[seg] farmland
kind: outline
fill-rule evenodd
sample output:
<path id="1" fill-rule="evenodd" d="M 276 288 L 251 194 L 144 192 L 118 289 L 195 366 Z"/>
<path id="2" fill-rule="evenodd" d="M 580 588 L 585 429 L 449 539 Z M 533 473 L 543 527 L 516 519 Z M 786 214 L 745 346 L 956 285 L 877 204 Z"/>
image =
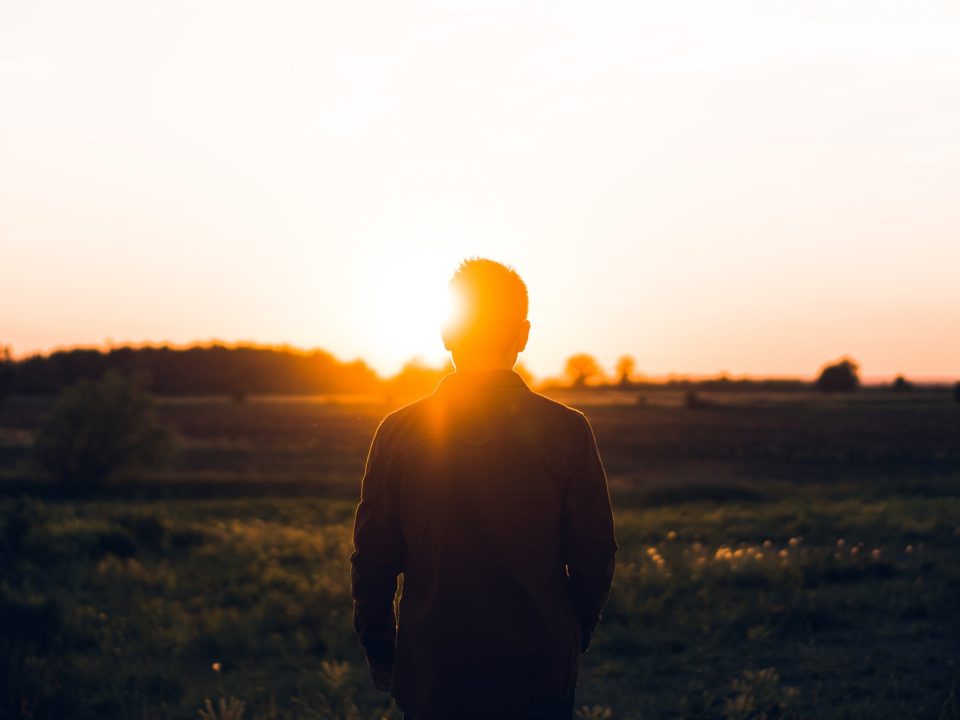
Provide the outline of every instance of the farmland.
<path id="1" fill-rule="evenodd" d="M 960 711 L 960 410 L 945 394 L 862 392 L 853 396 L 708 394 L 695 409 L 670 392 L 608 392 L 567 393 L 558 398 L 584 410 L 593 424 L 608 472 L 621 548 L 612 596 L 582 669 L 577 703 L 581 717 L 659 718 L 958 718 Z M 367 443 L 387 407 L 381 398 L 169 398 L 160 400 L 159 414 L 180 436 L 173 462 L 122 479 L 92 496 L 64 496 L 30 470 L 28 448 L 52 400 L 15 395 L 0 405 L 0 548 L 4 566 L 0 598 L 0 717 L 77 718 L 195 718 L 208 698 L 220 718 L 220 697 L 244 702 L 243 718 L 399 718 L 388 698 L 370 688 L 350 623 L 349 571 L 350 527 Z"/>

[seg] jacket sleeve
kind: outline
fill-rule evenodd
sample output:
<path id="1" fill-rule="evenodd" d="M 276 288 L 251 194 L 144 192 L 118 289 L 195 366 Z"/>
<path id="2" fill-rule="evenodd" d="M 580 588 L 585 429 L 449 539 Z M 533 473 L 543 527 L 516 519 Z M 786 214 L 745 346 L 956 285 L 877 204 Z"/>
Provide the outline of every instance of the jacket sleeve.
<path id="1" fill-rule="evenodd" d="M 572 474 L 565 498 L 564 517 L 564 559 L 567 566 L 573 603 L 581 628 L 581 652 L 585 652 L 589 645 L 591 636 L 598 623 L 611 588 L 618 545 L 615 539 L 613 518 L 606 478 L 592 428 L 586 418 L 582 415 L 582 425 L 575 445 L 576 453 L 571 463 Z"/>
<path id="2" fill-rule="evenodd" d="M 354 622 L 354 627 L 370 663 L 391 664 L 393 660 L 396 630 L 393 602 L 397 587 L 397 578 L 402 570 L 403 549 L 396 498 L 389 485 L 389 460 L 384 451 L 382 423 L 374 436 L 368 454 L 361 486 L 360 500 L 356 511 L 353 535 L 354 551 L 350 556 Z"/>

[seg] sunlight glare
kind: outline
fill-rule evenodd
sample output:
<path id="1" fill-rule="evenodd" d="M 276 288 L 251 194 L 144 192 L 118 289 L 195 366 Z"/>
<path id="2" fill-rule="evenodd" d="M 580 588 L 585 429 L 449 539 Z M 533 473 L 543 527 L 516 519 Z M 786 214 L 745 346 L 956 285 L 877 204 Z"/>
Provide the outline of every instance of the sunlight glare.
<path id="1" fill-rule="evenodd" d="M 377 290 L 370 295 L 374 306 L 368 316 L 372 318 L 371 331 L 378 346 L 389 348 L 397 363 L 401 364 L 415 357 L 431 364 L 438 364 L 448 358 L 441 337 L 442 326 L 451 318 L 454 311 L 447 285 L 454 268 L 435 258 L 429 259 L 411 255 L 392 259 L 376 268 L 373 285 Z"/>

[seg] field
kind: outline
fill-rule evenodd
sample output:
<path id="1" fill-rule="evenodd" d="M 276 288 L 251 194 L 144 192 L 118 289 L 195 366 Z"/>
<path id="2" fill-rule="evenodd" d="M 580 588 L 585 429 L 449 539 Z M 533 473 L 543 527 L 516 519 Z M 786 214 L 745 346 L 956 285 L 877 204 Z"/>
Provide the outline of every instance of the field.
<path id="1" fill-rule="evenodd" d="M 799 394 L 704 396 L 703 407 L 687 408 L 679 395 L 655 391 L 646 394 L 595 392 L 559 398 L 585 410 L 594 427 L 609 476 L 621 548 L 612 596 L 583 667 L 577 703 L 582 718 L 959 718 L 960 704 L 960 410 L 945 394 L 868 392 L 838 398 Z M 225 697 L 243 702 L 243 718 L 399 718 L 399 711 L 369 685 L 350 623 L 349 562 L 351 521 L 367 444 L 386 407 L 379 399 L 161 399 L 160 415 L 180 433 L 178 452 L 172 464 L 127 478 L 94 497 L 65 497 L 29 476 L 30 438 L 50 406 L 49 398 L 11 397 L 0 406 L 0 718 L 196 718 L 209 698 L 208 717 L 239 717 Z"/>

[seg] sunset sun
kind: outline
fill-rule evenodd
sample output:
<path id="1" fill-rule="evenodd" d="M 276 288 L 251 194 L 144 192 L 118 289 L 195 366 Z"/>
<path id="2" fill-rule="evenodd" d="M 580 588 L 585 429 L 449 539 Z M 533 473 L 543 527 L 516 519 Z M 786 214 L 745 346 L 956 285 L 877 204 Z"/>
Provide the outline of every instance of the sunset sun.
<path id="1" fill-rule="evenodd" d="M 419 358 L 430 363 L 442 362 L 447 356 L 441 338 L 441 327 L 450 314 L 450 299 L 447 284 L 455 267 L 444 258 L 438 259 L 411 255 L 403 258 L 395 258 L 376 267 L 371 275 L 373 291 L 368 295 L 371 306 L 367 311 L 366 317 L 370 318 L 370 331 L 376 343 L 391 348 L 395 356 L 404 360 Z"/>

